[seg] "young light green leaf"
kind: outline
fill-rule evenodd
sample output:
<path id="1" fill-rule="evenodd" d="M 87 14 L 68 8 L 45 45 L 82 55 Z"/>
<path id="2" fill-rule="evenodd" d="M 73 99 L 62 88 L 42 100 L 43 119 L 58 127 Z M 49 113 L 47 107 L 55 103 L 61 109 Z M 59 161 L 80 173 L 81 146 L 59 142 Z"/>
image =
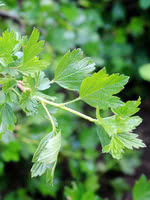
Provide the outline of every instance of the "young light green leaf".
<path id="1" fill-rule="evenodd" d="M 78 91 L 83 80 L 86 77 L 95 69 L 95 64 L 89 57 L 83 58 L 83 51 L 82 53 L 81 49 L 74 49 L 72 52 L 68 51 L 65 55 L 61 60 L 58 65 L 55 72 L 55 77 L 54 81 L 60 85 L 61 87 L 72 90 L 76 90 Z"/>
<path id="2" fill-rule="evenodd" d="M 16 118 L 11 107 L 9 106 L 11 105 L 5 104 L 4 104 L 0 106 L 0 134 L 2 134 L 9 130 L 11 131 L 13 130 L 15 126 Z"/>
<path id="3" fill-rule="evenodd" d="M 139 111 L 138 105 L 139 106 L 141 102 L 141 98 L 140 98 L 136 101 L 129 101 L 124 104 L 124 105 L 117 108 L 112 109 L 115 114 L 120 116 L 121 117 L 125 117 L 129 116 L 128 117 L 133 115 Z"/>
<path id="4" fill-rule="evenodd" d="M 31 170 L 31 174 L 32 178 L 35 177 L 40 176 L 44 174 L 47 168 L 47 165 L 45 163 L 35 162 L 32 167 Z"/>
<path id="5" fill-rule="evenodd" d="M 48 142 L 45 147 L 40 154 L 38 158 L 38 162 L 43 162 L 47 164 L 55 162 L 57 159 L 58 154 L 60 149 L 61 143 L 61 135 L 59 132 L 57 135 L 51 138 Z"/>
<path id="6" fill-rule="evenodd" d="M 110 152 L 112 154 L 113 158 L 119 159 L 121 158 L 123 153 L 124 153 L 124 149 L 129 149 L 138 148 L 136 149 L 146 147 L 144 143 L 143 144 L 142 140 L 137 138 L 138 136 L 137 134 L 131 133 L 119 133 L 114 135 L 113 135 L 111 139 L 111 142 L 107 145 L 103 147 L 103 153 L 107 153 Z"/>
<path id="7" fill-rule="evenodd" d="M 137 148 L 137 149 L 142 148 L 147 146 L 143 143 L 143 142 L 142 140 L 137 138 L 138 136 L 137 134 L 131 133 L 120 133 L 119 132 L 118 137 L 122 143 L 123 143 L 126 148 L 130 149 Z"/>
<path id="8" fill-rule="evenodd" d="M 33 177 L 40 176 L 46 172 L 47 174 L 47 178 L 52 184 L 54 172 L 57 160 L 58 154 L 60 150 L 61 142 L 61 134 L 60 132 L 56 133 L 52 132 L 45 136 L 41 141 L 34 155 L 32 160 L 34 163 L 31 169 L 31 176 Z M 48 172 L 50 173 L 48 176 Z"/>
<path id="9" fill-rule="evenodd" d="M 147 181 L 146 177 L 144 175 L 142 176 L 141 176 L 139 180 L 138 180 L 134 186 L 132 196 L 133 194 L 133 200 L 149 200 L 150 198 L 150 181 Z"/>
<path id="10" fill-rule="evenodd" d="M 1 38 L 0 36 L 0 63 L 4 66 L 6 66 L 13 61 L 12 53 L 13 53 L 15 47 L 18 42 L 16 38 L 16 33 L 13 31 L 9 32 L 8 30 L 4 32 L 3 33 Z"/>
<path id="11" fill-rule="evenodd" d="M 42 151 L 48 143 L 48 142 L 52 137 L 54 133 L 52 132 L 51 132 L 43 138 L 40 142 L 37 149 L 34 154 L 32 161 L 33 162 L 37 162 L 40 155 Z"/>
<path id="12" fill-rule="evenodd" d="M 103 125 L 107 133 L 108 131 L 109 135 L 111 135 L 124 132 L 130 132 L 136 128 L 142 121 L 142 119 L 141 118 L 137 116 L 125 118 L 121 118 L 115 115 L 110 117 L 104 118 L 103 119 L 104 123 Z"/>
<path id="13" fill-rule="evenodd" d="M 113 108 L 115 108 L 123 104 L 118 97 L 112 95 L 116 94 L 122 90 L 124 86 L 128 81 L 128 77 L 124 76 L 125 75 L 113 74 L 109 76 L 106 72 L 104 68 L 97 73 L 95 73 L 90 77 L 85 78 L 81 85 L 80 92 L 80 98 L 84 101 L 90 105 L 94 107 L 98 107 L 97 106 L 102 109 L 106 109 L 110 107 Z"/>
<path id="14" fill-rule="evenodd" d="M 57 161 L 53 162 L 55 163 L 50 164 L 50 167 L 47 168 L 46 173 L 46 181 L 52 185 L 53 185 L 54 172 L 56 167 Z"/>

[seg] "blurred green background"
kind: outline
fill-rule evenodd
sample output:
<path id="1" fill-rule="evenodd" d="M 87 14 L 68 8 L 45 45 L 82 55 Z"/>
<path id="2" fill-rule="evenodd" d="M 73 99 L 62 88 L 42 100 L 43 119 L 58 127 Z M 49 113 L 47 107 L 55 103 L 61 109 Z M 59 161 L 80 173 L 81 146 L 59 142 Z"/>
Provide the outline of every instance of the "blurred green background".
<path id="1" fill-rule="evenodd" d="M 1 2 L 0 13 L 0 33 L 7 29 L 12 29 L 18 32 L 29 35 L 34 27 L 38 28 L 41 33 L 40 39 L 45 40 L 45 49 L 41 55 L 41 57 L 49 61 L 50 65 L 46 71 L 47 76 L 52 79 L 56 65 L 61 57 L 69 50 L 80 47 L 85 53 L 85 55 L 92 57 L 97 66 L 96 71 L 105 66 L 109 73 L 119 72 L 130 76 L 130 80 L 125 90 L 120 94 L 123 100 L 136 99 L 140 96 L 143 98 L 140 115 L 144 120 L 142 125 L 137 130 L 137 132 L 147 145 L 147 149 L 135 151 L 127 152 L 123 159 L 118 161 L 113 159 L 109 155 L 101 154 L 101 149 L 98 138 L 91 133 L 96 132 L 95 127 L 87 122 L 59 109 L 56 114 L 62 132 L 63 138 L 62 146 L 56 169 L 53 187 L 46 183 L 44 177 L 30 179 L 30 172 L 32 156 L 40 140 L 46 133 L 50 132 L 51 128 L 48 122 L 39 116 L 29 117 L 27 118 L 23 112 L 16 110 L 18 120 L 14 133 L 8 133 L 3 136 L 0 142 L 0 200 L 51 200 L 55 199 L 60 200 L 64 199 L 73 200 L 132 200 L 132 187 L 143 173 L 150 179 L 150 163 L 149 159 L 150 147 L 150 125 L 149 121 L 150 117 L 150 76 L 150 46 L 150 0 L 61 0 L 6 0 Z M 45 92 L 51 95 L 56 95 L 60 102 L 76 97 L 77 93 L 67 92 L 55 85 Z M 92 116 L 93 116 L 93 109 L 80 102 L 73 105 L 75 109 L 80 110 Z M 150 188 L 148 197 L 139 200 L 150 200 Z M 105 111 L 104 116 L 108 114 Z M 134 197 L 134 200 L 139 199 Z"/>

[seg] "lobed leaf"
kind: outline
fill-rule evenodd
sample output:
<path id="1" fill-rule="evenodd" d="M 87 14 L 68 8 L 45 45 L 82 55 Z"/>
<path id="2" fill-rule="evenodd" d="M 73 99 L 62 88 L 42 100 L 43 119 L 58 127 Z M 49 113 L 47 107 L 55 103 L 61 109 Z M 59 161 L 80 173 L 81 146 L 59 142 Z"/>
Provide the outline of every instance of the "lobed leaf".
<path id="1" fill-rule="evenodd" d="M 123 104 L 118 97 L 112 95 L 116 94 L 121 91 L 124 87 L 124 86 L 128 81 L 128 77 L 123 75 L 115 74 L 110 75 L 106 74 L 105 68 L 96 73 L 95 73 L 90 77 L 85 78 L 82 83 L 80 89 L 80 98 L 91 106 L 93 107 L 97 107 L 97 106 L 102 109 L 106 109 L 110 107 L 113 108 L 115 108 Z"/>
<path id="2" fill-rule="evenodd" d="M 115 114 L 120 116 L 121 117 L 128 117 L 133 115 L 139 111 L 139 108 L 138 107 L 141 103 L 141 98 L 140 98 L 136 101 L 127 101 L 124 105 L 117 108 L 112 109 Z"/>
<path id="3" fill-rule="evenodd" d="M 143 142 L 142 140 L 137 138 L 138 136 L 137 134 L 131 133 L 120 133 L 119 132 L 118 137 L 122 143 L 123 143 L 126 148 L 131 149 L 135 148 L 139 149 L 140 147 L 142 148 L 147 146 L 143 143 Z"/>
<path id="4" fill-rule="evenodd" d="M 30 37 L 28 41 L 23 47 L 23 51 L 24 55 L 23 62 L 25 63 L 27 62 L 39 54 L 43 50 L 44 42 L 45 41 L 38 41 L 39 39 L 39 35 L 40 35 L 39 31 L 35 28 L 34 28 Z"/>
<path id="5" fill-rule="evenodd" d="M 129 149 L 138 148 L 136 149 L 146 147 L 142 140 L 137 138 L 138 136 L 137 134 L 131 133 L 119 133 L 114 135 L 113 135 L 111 139 L 111 142 L 103 147 L 103 153 L 107 153 L 110 152 L 112 154 L 113 158 L 119 159 L 121 158 L 123 153 L 124 153 L 124 149 Z"/>
<path id="6" fill-rule="evenodd" d="M 111 135 L 124 132 L 130 132 L 136 128 L 142 121 L 142 119 L 138 116 L 136 116 L 128 118 L 121 118 L 115 115 L 110 117 L 104 118 L 103 117 L 104 124 L 103 124 L 105 129 L 109 134 L 110 135 Z"/>
<path id="7" fill-rule="evenodd" d="M 68 51 L 58 64 L 57 68 L 56 68 L 54 81 L 60 85 L 62 87 L 67 89 L 74 90 L 78 91 L 83 80 L 86 77 L 95 69 L 95 64 L 89 57 L 83 58 L 83 51 L 82 53 L 81 49 L 74 49 L 72 52 Z"/>
<path id="8" fill-rule="evenodd" d="M 44 41 L 38 41 L 39 37 L 39 32 L 35 27 L 28 41 L 26 43 L 24 39 L 23 42 L 23 59 L 22 63 L 18 66 L 17 67 L 18 70 L 25 73 L 33 73 L 38 72 L 42 70 L 45 70 L 49 64 L 47 61 L 43 60 L 39 60 L 39 58 L 37 57 L 41 52 L 43 49 Z"/>

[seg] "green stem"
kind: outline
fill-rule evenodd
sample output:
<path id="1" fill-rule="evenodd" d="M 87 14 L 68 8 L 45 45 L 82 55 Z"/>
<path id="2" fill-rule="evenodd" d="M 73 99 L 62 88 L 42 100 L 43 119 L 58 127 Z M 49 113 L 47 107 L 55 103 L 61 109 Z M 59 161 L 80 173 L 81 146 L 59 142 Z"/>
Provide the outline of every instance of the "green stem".
<path id="1" fill-rule="evenodd" d="M 61 104 L 59 105 L 66 105 L 71 104 L 80 100 L 82 98 L 79 97 L 75 99 Z"/>
<path id="2" fill-rule="evenodd" d="M 49 118 L 52 125 L 52 128 L 55 133 L 55 131 L 56 129 L 54 121 L 52 117 L 49 112 L 44 103 L 45 102 L 41 100 L 41 103 L 45 110 Z"/>
<path id="3" fill-rule="evenodd" d="M 34 98 L 38 99 L 40 101 L 46 103 L 44 104 L 48 104 L 54 106 L 58 108 L 60 108 L 67 111 L 72 113 L 76 115 L 89 121 L 95 123 L 96 123 L 99 121 L 96 119 L 81 113 L 77 111 L 67 107 L 62 104 L 58 104 L 54 102 L 52 102 L 38 96 Z"/>
<path id="4" fill-rule="evenodd" d="M 51 80 L 50 83 L 51 84 L 55 83 L 55 80 Z"/>

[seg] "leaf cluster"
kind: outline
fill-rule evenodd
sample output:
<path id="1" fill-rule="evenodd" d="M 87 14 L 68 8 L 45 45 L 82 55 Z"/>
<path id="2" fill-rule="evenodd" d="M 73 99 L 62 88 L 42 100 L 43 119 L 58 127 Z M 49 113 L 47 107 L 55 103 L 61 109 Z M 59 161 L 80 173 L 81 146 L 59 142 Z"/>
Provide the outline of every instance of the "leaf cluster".
<path id="1" fill-rule="evenodd" d="M 49 105 L 68 111 L 87 120 L 96 124 L 102 148 L 103 153 L 111 153 L 113 158 L 120 159 L 125 151 L 127 149 L 140 148 L 145 146 L 141 139 L 137 139 L 138 135 L 133 132 L 142 121 L 140 117 L 132 115 L 138 112 L 140 103 L 140 98 L 136 101 L 129 101 L 125 103 L 116 95 L 124 88 L 128 81 L 128 77 L 123 75 L 117 74 L 108 75 L 104 68 L 92 74 L 92 73 L 95 68 L 95 64 L 92 59 L 84 56 L 81 49 L 75 49 L 66 53 L 57 65 L 53 80 L 50 81 L 45 75 L 44 71 L 50 63 L 38 57 L 42 50 L 44 42 L 39 40 L 39 31 L 34 28 L 29 39 L 26 37 L 22 37 L 13 31 L 5 31 L 0 39 L 0 64 L 1 68 L 0 75 L 0 83 L 2 86 L 1 94 L 2 99 L 0 107 L 0 133 L 2 134 L 8 131 L 12 131 L 15 127 L 16 118 L 13 111 L 13 106 L 16 105 L 28 115 L 40 114 L 49 120 L 52 126 L 52 131 L 42 139 L 33 157 L 33 166 L 31 170 L 32 177 L 40 176 L 45 173 L 49 174 L 48 179 L 52 184 L 54 172 L 61 143 L 61 136 L 58 124 L 53 115 L 52 110 L 47 107 Z M 54 82 L 63 88 L 73 91 L 77 91 L 79 95 L 78 98 L 66 103 L 57 103 L 55 98 L 40 92 L 49 88 Z M 96 114 L 96 118 L 91 117 L 70 108 L 67 105 L 80 100 L 95 108 Z M 114 115 L 104 118 L 101 117 L 100 112 L 102 110 L 108 110 L 110 109 Z"/>

